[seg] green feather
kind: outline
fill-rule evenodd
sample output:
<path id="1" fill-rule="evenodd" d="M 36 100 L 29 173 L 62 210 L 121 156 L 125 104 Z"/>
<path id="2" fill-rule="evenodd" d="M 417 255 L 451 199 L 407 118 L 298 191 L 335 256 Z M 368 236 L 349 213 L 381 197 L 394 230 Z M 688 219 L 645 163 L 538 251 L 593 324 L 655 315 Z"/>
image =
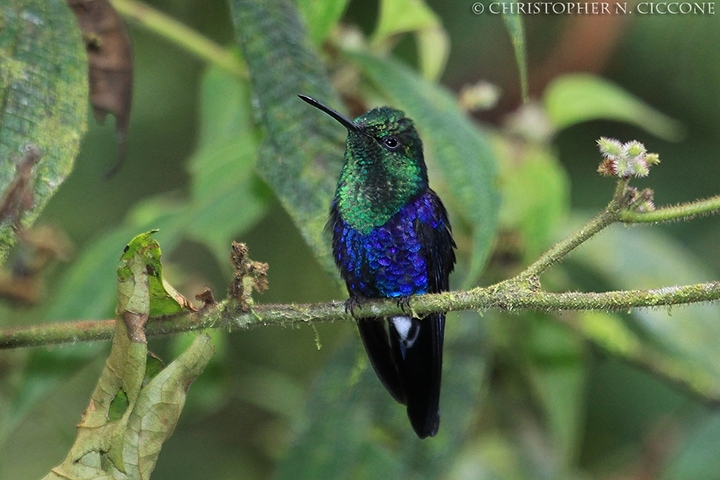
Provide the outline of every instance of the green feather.
<path id="1" fill-rule="evenodd" d="M 341 217 L 351 226 L 362 233 L 367 233 L 374 227 L 383 225 L 406 204 L 427 188 L 428 182 L 421 141 L 412 121 L 401 111 L 385 107 L 374 109 L 355 119 L 356 131 L 349 130 L 346 143 L 345 160 L 339 180 L 335 197 Z M 391 148 L 384 142 L 392 136 L 398 143 L 397 148 Z"/>

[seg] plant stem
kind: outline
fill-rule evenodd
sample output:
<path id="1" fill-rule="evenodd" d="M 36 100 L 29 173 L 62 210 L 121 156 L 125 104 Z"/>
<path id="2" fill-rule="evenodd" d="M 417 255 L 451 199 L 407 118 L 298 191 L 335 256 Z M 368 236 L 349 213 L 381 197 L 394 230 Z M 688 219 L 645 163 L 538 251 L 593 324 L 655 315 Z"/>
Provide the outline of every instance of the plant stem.
<path id="1" fill-rule="evenodd" d="M 525 279 L 536 278 L 551 266 L 558 262 L 570 252 L 596 234 L 617 220 L 617 212 L 608 208 L 593 219 L 580 230 L 573 235 L 559 242 L 546 252 L 536 261 L 524 270 L 518 277 L 518 279 Z"/>
<path id="2" fill-rule="evenodd" d="M 241 78 L 248 78 L 247 68 L 238 53 L 219 45 L 181 23 L 141 2 L 133 0 L 112 0 L 112 4 L 118 12 L 150 31 L 168 40 L 191 53 L 202 60 L 216 65 Z"/>
<path id="3" fill-rule="evenodd" d="M 586 293 L 572 292 L 562 293 L 540 292 L 523 287 L 517 282 L 507 281 L 490 287 L 458 292 L 450 292 L 412 297 L 411 307 L 416 314 L 421 315 L 433 312 L 469 310 L 499 310 L 515 312 L 524 310 L 547 311 L 588 310 L 625 311 L 631 308 L 689 304 L 720 299 L 720 282 L 716 282 L 648 290 L 615 291 L 599 293 Z M 224 302 L 215 307 L 196 312 L 152 319 L 145 330 L 148 336 L 169 334 L 219 327 L 245 329 L 263 325 L 278 324 L 349 321 L 354 318 L 345 311 L 345 302 L 335 302 L 312 304 L 260 304 L 255 306 L 251 312 L 240 311 L 234 304 Z M 54 323 L 4 329 L 0 329 L 0 349 L 89 341 L 107 340 L 112 337 L 114 326 L 113 320 Z M 355 312 L 355 317 L 384 317 L 404 313 L 394 298 L 364 302 Z"/>
<path id="4" fill-rule="evenodd" d="M 412 297 L 412 311 L 419 315 L 437 312 L 468 310 L 484 311 L 489 310 L 517 311 L 524 310 L 547 311 L 587 310 L 624 311 L 632 308 L 677 305 L 720 300 L 720 282 L 715 282 L 657 289 L 583 293 L 576 292 L 556 293 L 541 291 L 538 276 L 578 246 L 612 223 L 640 214 L 630 211 L 633 198 L 629 193 L 627 179 L 621 179 L 607 208 L 577 232 L 557 244 L 516 277 L 485 288 Z M 318 304 L 288 305 L 261 304 L 254 306 L 251 312 L 242 311 L 234 302 L 226 301 L 196 312 L 151 320 L 146 329 L 146 335 L 161 335 L 218 327 L 246 329 L 260 325 L 338 321 L 354 319 L 346 311 L 343 301 Z M 113 333 L 113 320 L 103 320 L 46 324 L 0 329 L 0 349 L 110 339 Z M 355 317 L 386 317 L 404 313 L 394 298 L 365 301 L 355 312 Z M 657 210 L 666 213 L 659 218 L 665 220 L 714 211 L 720 207 L 720 196 L 686 205 Z"/>
<path id="5" fill-rule="evenodd" d="M 531 283 L 536 283 L 538 277 L 551 266 L 558 262 L 573 250 L 603 229 L 612 224 L 618 221 L 620 213 L 626 205 L 625 193 L 627 188 L 628 183 L 628 179 L 622 179 L 618 181 L 613 198 L 605 210 L 593 219 L 580 230 L 571 236 L 554 245 L 551 249 L 546 252 L 536 261 L 524 270 L 516 279 L 520 281 L 524 281 L 531 280 Z"/>
<path id="6" fill-rule="evenodd" d="M 661 208 L 651 211 L 645 212 L 641 212 L 629 210 L 621 212 L 618 220 L 627 223 L 652 223 L 682 219 L 689 219 L 699 215 L 715 213 L 720 209 L 720 195 L 706 199 L 700 200 L 690 203 Z"/>

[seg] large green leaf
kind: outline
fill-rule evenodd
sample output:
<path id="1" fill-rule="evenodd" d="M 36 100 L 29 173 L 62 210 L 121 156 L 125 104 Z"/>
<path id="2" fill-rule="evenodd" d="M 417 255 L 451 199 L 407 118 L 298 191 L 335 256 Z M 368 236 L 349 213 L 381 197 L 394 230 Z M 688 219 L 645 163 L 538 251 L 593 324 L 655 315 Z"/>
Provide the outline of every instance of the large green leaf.
<path id="1" fill-rule="evenodd" d="M 186 232 L 190 237 L 209 246 L 221 265 L 227 265 L 229 246 L 235 235 L 250 228 L 266 213 L 270 197 L 269 193 L 255 173 L 255 164 L 257 157 L 257 133 L 252 115 L 249 86 L 248 84 L 219 69 L 211 68 L 204 76 L 201 88 L 201 119 L 200 146 L 189 161 L 189 168 L 192 178 L 192 203 L 181 214 L 187 222 Z"/>
<path id="2" fill-rule="evenodd" d="M 4 0 L 0 5 L 0 205 L 5 213 L 0 225 L 0 262 L 4 259 L 15 240 L 14 224 L 31 225 L 71 170 L 87 125 L 88 94 L 87 59 L 77 22 L 64 0 Z M 36 164 L 23 180 L 19 165 L 27 156 L 28 146 L 40 152 Z"/>
<path id="3" fill-rule="evenodd" d="M 342 143 L 345 133 L 328 115 L 319 115 L 297 97 L 299 93 L 309 95 L 335 107 L 340 103 L 333 91 L 321 60 L 309 44 L 294 5 L 286 1 L 232 0 L 230 4 L 238 40 L 249 68 L 255 102 L 265 135 L 260 150 L 257 167 L 260 174 L 278 197 L 322 265 L 329 272 L 337 276 L 332 259 L 329 237 L 324 231 L 329 207 L 342 163 Z"/>
<path id="4" fill-rule="evenodd" d="M 252 122 L 246 85 L 231 75 L 213 68 L 204 77 L 201 92 L 200 148 L 189 160 L 192 177 L 192 196 L 187 202 L 168 195 L 155 196 L 136 204 L 124 224 L 100 237 L 85 249 L 59 284 L 45 317 L 51 320 L 98 319 L 111 317 L 116 301 L 116 287 L 113 276 L 119 256 L 128 239 L 142 231 L 157 228 L 156 238 L 169 253 L 187 236 L 209 245 L 221 264 L 226 265 L 232 236 L 250 228 L 266 211 L 268 196 L 253 171 L 256 143 L 256 133 Z M 103 345 L 93 344 L 53 350 L 32 350 L 15 397 L 0 423 L 0 441 L 6 439 L 37 402 L 59 385 L 102 350 Z"/>
<path id="5" fill-rule="evenodd" d="M 635 125 L 661 138 L 678 141 L 683 135 L 683 128 L 680 123 L 653 108 L 613 83 L 596 76 L 585 74 L 573 74 L 560 77 L 553 81 L 546 91 L 543 99 L 549 117 L 555 127 L 559 130 L 581 122 L 600 119 L 621 121 Z"/>
<path id="6" fill-rule="evenodd" d="M 315 44 L 321 44 L 328 36 L 339 21 L 347 6 L 349 0 L 298 0 L 297 5 L 299 11 L 305 23 L 309 36 Z"/>
<path id="7" fill-rule="evenodd" d="M 393 60 L 380 58 L 360 53 L 350 53 L 351 59 L 356 62 L 377 87 L 382 92 L 395 104 L 404 110 L 416 123 L 426 148 L 427 154 L 442 173 L 447 183 L 442 195 L 464 218 L 471 225 L 473 232 L 472 254 L 465 285 L 474 282 L 484 265 L 495 237 L 499 205 L 499 196 L 496 183 L 497 177 L 497 162 L 484 132 L 462 112 L 453 96 L 445 88 L 424 80 L 413 71 Z"/>
<path id="8" fill-rule="evenodd" d="M 402 33 L 413 32 L 416 37 L 420 68 L 424 77 L 430 80 L 436 80 L 441 76 L 450 52 L 450 43 L 449 38 L 439 18 L 427 5 L 423 0 L 382 0 L 380 4 L 380 12 L 378 22 L 373 37 L 373 43 L 377 46 L 382 47 L 388 43 L 392 43 L 395 36 Z"/>

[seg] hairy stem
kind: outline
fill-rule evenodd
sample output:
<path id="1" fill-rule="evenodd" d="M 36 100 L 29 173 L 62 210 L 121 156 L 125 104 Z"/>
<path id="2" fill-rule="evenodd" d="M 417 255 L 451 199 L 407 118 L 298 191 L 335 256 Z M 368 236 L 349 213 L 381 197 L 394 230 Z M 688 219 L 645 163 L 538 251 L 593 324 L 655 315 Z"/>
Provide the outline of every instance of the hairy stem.
<path id="1" fill-rule="evenodd" d="M 216 65 L 241 78 L 247 78 L 248 74 L 246 66 L 237 53 L 219 45 L 181 23 L 141 2 L 133 0 L 112 0 L 113 5 L 119 13 L 136 22 L 146 29 L 166 39 L 189 52 L 204 61 Z"/>
<path id="2" fill-rule="evenodd" d="M 583 293 L 577 292 L 555 293 L 532 290 L 515 281 L 507 281 L 490 287 L 458 292 L 451 292 L 413 297 L 410 306 L 418 316 L 433 312 L 471 310 L 483 311 L 498 310 L 515 312 L 524 310 L 545 311 L 588 310 L 625 311 L 631 308 L 690 304 L 720 299 L 720 282 L 715 282 L 657 289 Z M 223 302 L 217 306 L 196 312 L 152 319 L 145 330 L 147 335 L 162 335 L 211 328 L 246 329 L 263 325 L 344 321 L 351 321 L 353 317 L 345 311 L 344 301 L 313 304 L 257 304 L 251 312 L 244 312 L 231 302 Z M 113 320 L 56 323 L 4 329 L 0 330 L 0 348 L 12 348 L 74 342 L 106 340 L 113 336 Z M 404 313 L 394 299 L 368 301 L 355 311 L 355 317 L 384 317 Z"/>
<path id="3" fill-rule="evenodd" d="M 618 181 L 613 198 L 606 209 L 573 235 L 559 242 L 546 252 L 536 261 L 524 270 L 516 279 L 523 281 L 531 280 L 534 284 L 540 275 L 551 266 L 558 262 L 570 252 L 599 232 L 608 226 L 618 221 L 620 214 L 628 204 L 629 200 L 626 195 L 628 179 L 622 179 Z"/>
<path id="4" fill-rule="evenodd" d="M 633 211 L 631 210 L 621 212 L 618 220 L 627 223 L 653 223 L 683 219 L 686 220 L 701 215 L 716 213 L 720 208 L 720 196 L 716 196 L 710 198 L 684 204 L 661 208 L 652 211 L 644 212 Z"/>

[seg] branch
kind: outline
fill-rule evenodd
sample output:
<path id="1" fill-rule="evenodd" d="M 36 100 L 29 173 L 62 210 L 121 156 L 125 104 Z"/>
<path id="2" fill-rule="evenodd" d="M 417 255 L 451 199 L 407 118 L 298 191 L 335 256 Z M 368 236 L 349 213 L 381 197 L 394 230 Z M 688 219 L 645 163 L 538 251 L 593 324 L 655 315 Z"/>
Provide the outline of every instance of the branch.
<path id="1" fill-rule="evenodd" d="M 720 196 L 716 196 L 710 198 L 696 201 L 690 203 L 661 208 L 647 212 L 629 211 L 625 211 L 621 213 L 619 220 L 626 223 L 654 223 L 678 220 L 687 220 L 697 216 L 717 213 L 720 208 Z"/>
<path id="2" fill-rule="evenodd" d="M 465 291 L 423 295 L 412 298 L 410 307 L 415 314 L 424 315 L 429 313 L 470 310 L 481 311 L 497 310 L 515 312 L 527 310 L 540 311 L 583 311 L 587 310 L 626 311 L 632 308 L 692 304 L 720 299 L 720 282 L 713 282 L 648 290 L 615 291 L 600 293 L 565 292 L 559 293 L 536 291 L 514 278 L 493 286 Z M 145 329 L 148 336 L 164 335 L 213 328 L 247 329 L 259 326 L 342 321 L 350 321 L 355 318 L 384 317 L 406 313 L 394 298 L 362 302 L 361 308 L 356 309 L 354 317 L 345 311 L 345 302 L 336 301 L 316 304 L 261 304 L 254 307 L 251 312 L 242 311 L 235 302 L 229 301 L 196 312 L 152 318 Z M 114 329 L 114 320 L 100 320 L 57 323 L 11 328 L 0 330 L 0 349 L 102 340 L 111 339 Z"/>
<path id="3" fill-rule="evenodd" d="M 557 244 L 516 277 L 488 287 L 456 292 L 423 295 L 412 297 L 410 307 L 415 314 L 422 315 L 430 313 L 470 310 L 481 311 L 497 310 L 514 312 L 526 310 L 543 311 L 584 311 L 588 310 L 623 311 L 633 308 L 681 305 L 720 300 L 720 282 L 666 287 L 660 289 L 581 293 L 577 292 L 554 293 L 540 290 L 539 276 L 551 266 L 564 258 L 568 253 L 611 224 L 622 221 L 628 223 L 636 222 L 673 220 L 705 213 L 712 213 L 720 209 L 720 196 L 681 206 L 662 209 L 647 213 L 635 211 L 639 206 L 647 204 L 651 197 L 651 191 L 639 192 L 628 186 L 628 179 L 619 179 L 613 198 L 605 210 L 574 234 Z M 247 329 L 262 325 L 343 321 L 351 321 L 354 317 L 345 311 L 345 303 L 336 301 L 318 304 L 257 304 L 249 310 L 231 299 L 213 306 L 208 306 L 199 311 L 152 319 L 146 329 L 146 335 L 163 335 L 212 328 Z M 44 324 L 0 329 L 0 349 L 105 340 L 112 338 L 114 320 L 102 320 Z M 386 317 L 405 313 L 395 299 L 366 300 L 354 313 L 356 318 L 375 317 Z M 656 212 L 666 212 L 656 216 L 646 217 Z"/>
<path id="4" fill-rule="evenodd" d="M 237 53 L 221 46 L 183 24 L 143 3 L 135 0 L 112 0 L 112 4 L 118 12 L 150 31 L 168 40 L 204 61 L 214 64 L 241 78 L 247 78 L 248 74 L 246 66 Z"/>

